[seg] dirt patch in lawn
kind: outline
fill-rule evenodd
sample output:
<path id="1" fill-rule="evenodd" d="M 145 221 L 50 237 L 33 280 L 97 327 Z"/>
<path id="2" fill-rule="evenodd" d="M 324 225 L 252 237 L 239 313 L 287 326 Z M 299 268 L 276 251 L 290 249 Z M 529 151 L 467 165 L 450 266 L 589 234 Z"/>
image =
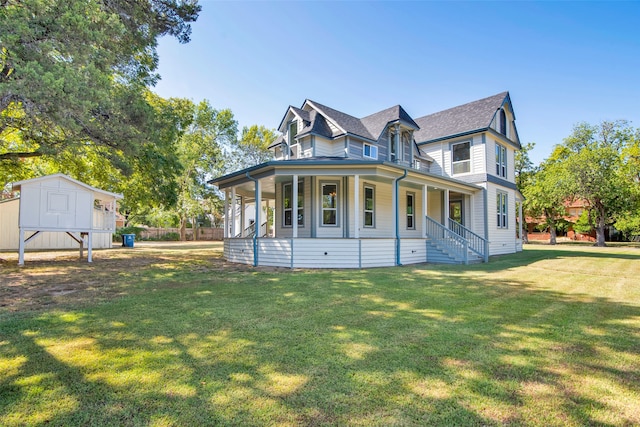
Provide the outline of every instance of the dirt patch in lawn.
<path id="1" fill-rule="evenodd" d="M 144 291 L 134 282 L 151 269 L 166 270 L 185 270 L 195 274 L 211 272 L 212 274 L 255 271 L 254 267 L 238 264 L 227 263 L 222 257 L 222 242 L 136 242 L 136 246 L 132 248 L 113 247 L 113 249 L 93 250 L 93 263 L 87 263 L 85 250 L 84 258 L 80 260 L 78 251 L 26 252 L 25 257 L 25 266 L 17 267 L 18 257 L 17 253 L 0 252 L 0 312 L 29 311 L 88 302 L 98 302 L 135 292 Z M 176 287 L 176 280 L 158 281 L 153 286 Z"/>

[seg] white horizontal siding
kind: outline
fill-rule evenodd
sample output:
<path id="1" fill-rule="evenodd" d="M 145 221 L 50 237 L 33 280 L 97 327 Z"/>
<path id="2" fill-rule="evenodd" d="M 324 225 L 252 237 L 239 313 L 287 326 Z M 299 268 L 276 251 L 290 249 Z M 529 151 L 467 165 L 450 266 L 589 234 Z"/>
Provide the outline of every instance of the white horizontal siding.
<path id="1" fill-rule="evenodd" d="M 395 266 L 395 239 L 361 239 L 362 263 L 362 268 L 373 267 L 378 267 Z"/>
<path id="2" fill-rule="evenodd" d="M 226 257 L 228 261 L 233 262 L 245 264 L 253 264 L 254 259 L 253 254 L 253 239 L 227 239 L 226 244 L 228 241 L 228 246 L 226 249 Z"/>
<path id="3" fill-rule="evenodd" d="M 293 264 L 294 268 L 359 268 L 359 255 L 358 240 L 354 239 L 296 239 L 293 244 Z"/>
<path id="4" fill-rule="evenodd" d="M 491 184 L 488 184 L 488 218 L 489 240 L 489 249 L 490 255 L 496 255 L 512 253 L 516 252 L 516 222 L 515 191 Z M 507 220 L 508 228 L 497 228 L 497 195 L 498 191 L 503 192 L 508 194 Z"/>
<path id="5" fill-rule="evenodd" d="M 19 232 L 18 221 L 20 200 L 16 199 L 0 203 L 0 250 L 19 250 Z M 58 231 L 42 231 L 25 245 L 25 250 L 73 249 L 79 248 L 79 244 L 69 236 L 68 236 L 64 230 Z M 92 239 L 92 249 L 112 248 L 112 230 L 107 229 L 113 227 L 114 219 L 112 215 L 106 215 L 106 219 L 102 211 L 94 210 L 93 214 L 94 218 L 94 227 L 105 228 L 107 230 L 93 232 Z M 36 230 L 30 230 L 25 232 L 25 239 L 29 238 Z M 74 232 L 75 238 L 80 238 L 79 232 Z M 85 242 L 84 247 L 88 247 L 88 238 L 85 238 Z"/>
<path id="6" fill-rule="evenodd" d="M 400 258 L 401 264 L 411 264 L 427 262 L 427 256 L 426 241 L 423 239 L 402 239 L 400 243 Z"/>
<path id="7" fill-rule="evenodd" d="M 281 267 L 291 267 L 291 258 L 292 248 L 290 239 L 258 239 L 259 259 L 259 265 Z"/>
<path id="8" fill-rule="evenodd" d="M 320 157 L 326 156 L 328 157 L 333 155 L 333 146 L 334 142 L 330 140 L 315 136 L 315 156 Z"/>

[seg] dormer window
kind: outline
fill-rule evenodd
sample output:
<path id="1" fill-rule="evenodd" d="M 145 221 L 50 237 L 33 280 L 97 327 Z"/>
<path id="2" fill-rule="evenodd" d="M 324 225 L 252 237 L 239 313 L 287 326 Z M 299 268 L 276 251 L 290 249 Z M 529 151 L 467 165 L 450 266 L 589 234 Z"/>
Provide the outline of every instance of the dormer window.
<path id="1" fill-rule="evenodd" d="M 295 137 L 298 132 L 297 129 L 297 121 L 293 120 L 295 121 L 293 121 L 289 123 L 288 136 L 288 142 L 290 146 L 294 144 L 295 144 Z"/>
<path id="2" fill-rule="evenodd" d="M 500 109 L 499 116 L 499 131 L 502 135 L 507 136 L 507 119 L 506 114 L 504 109 Z"/>

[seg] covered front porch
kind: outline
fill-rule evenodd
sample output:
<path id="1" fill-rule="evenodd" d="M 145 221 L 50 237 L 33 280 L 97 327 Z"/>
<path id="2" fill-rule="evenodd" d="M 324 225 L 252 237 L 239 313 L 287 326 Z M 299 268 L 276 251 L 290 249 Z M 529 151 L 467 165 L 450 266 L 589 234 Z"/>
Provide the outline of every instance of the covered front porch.
<path id="1" fill-rule="evenodd" d="M 482 188 L 389 163 L 332 159 L 316 160 L 274 161 L 211 181 L 225 193 L 225 232 L 224 255 L 228 261 L 255 265 L 297 268 L 354 268 L 377 267 L 429 262 L 456 262 L 465 263 L 477 258 L 486 262 L 487 253 L 483 219 L 478 220 L 478 211 L 484 219 L 485 206 Z M 437 251 L 449 253 L 442 257 Z"/>

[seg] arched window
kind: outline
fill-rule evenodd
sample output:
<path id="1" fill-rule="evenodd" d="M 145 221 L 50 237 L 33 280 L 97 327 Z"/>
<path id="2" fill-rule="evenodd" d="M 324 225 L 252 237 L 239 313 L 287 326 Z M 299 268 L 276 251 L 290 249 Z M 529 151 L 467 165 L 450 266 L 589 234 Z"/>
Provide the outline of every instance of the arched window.
<path id="1" fill-rule="evenodd" d="M 507 121 L 506 114 L 504 110 L 505 109 L 500 109 L 499 126 L 499 132 L 504 135 L 507 136 Z"/>

